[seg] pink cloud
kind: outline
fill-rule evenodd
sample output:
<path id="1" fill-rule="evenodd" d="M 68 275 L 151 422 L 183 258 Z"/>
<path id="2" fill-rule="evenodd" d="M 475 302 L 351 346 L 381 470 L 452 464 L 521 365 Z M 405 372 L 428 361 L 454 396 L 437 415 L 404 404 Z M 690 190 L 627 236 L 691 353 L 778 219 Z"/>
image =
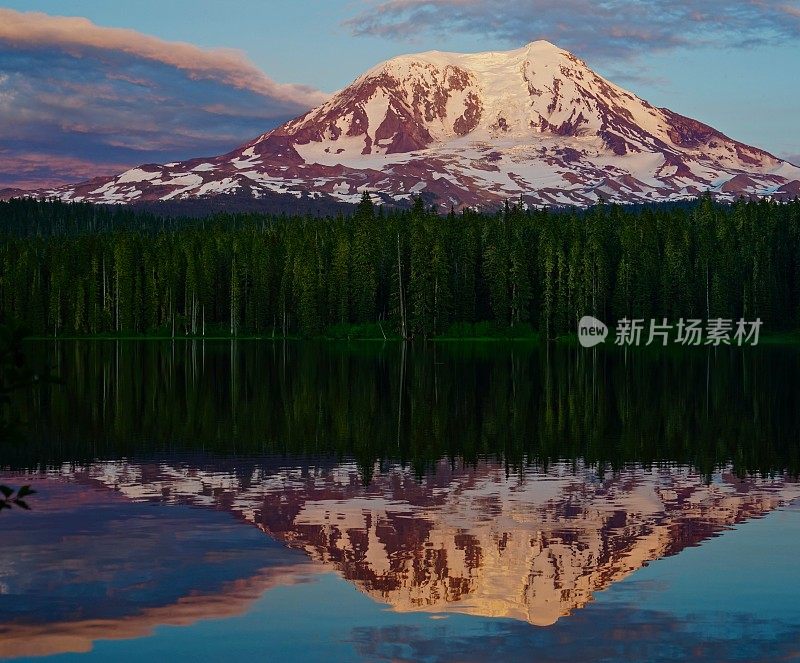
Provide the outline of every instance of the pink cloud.
<path id="1" fill-rule="evenodd" d="M 324 101 L 329 96 L 308 86 L 279 83 L 271 79 L 236 49 L 206 49 L 187 43 L 171 42 L 131 30 L 99 26 L 86 19 L 0 9 L 0 187 L 40 188 L 114 173 L 142 163 L 173 161 L 197 156 L 223 153 Z"/>
<path id="2" fill-rule="evenodd" d="M 100 163 L 95 160 L 89 160 L 78 157 L 41 152 L 10 153 L 0 150 L 3 169 L 15 173 L 14 181 L 4 183 L 0 173 L 0 189 L 6 186 L 23 189 L 36 189 L 54 187 L 76 178 L 85 179 L 114 174 L 125 170 L 135 165 L 131 162 L 110 162 Z"/>
<path id="3" fill-rule="evenodd" d="M 0 41 L 18 47 L 55 47 L 72 52 L 83 49 L 96 49 L 118 52 L 165 64 L 183 70 L 190 78 L 205 78 L 276 99 L 308 107 L 314 106 L 326 100 L 329 95 L 304 85 L 277 83 L 261 71 L 237 49 L 204 49 L 189 43 L 167 41 L 129 29 L 101 27 L 82 17 L 51 16 L 40 12 L 22 12 L 0 8 Z"/>

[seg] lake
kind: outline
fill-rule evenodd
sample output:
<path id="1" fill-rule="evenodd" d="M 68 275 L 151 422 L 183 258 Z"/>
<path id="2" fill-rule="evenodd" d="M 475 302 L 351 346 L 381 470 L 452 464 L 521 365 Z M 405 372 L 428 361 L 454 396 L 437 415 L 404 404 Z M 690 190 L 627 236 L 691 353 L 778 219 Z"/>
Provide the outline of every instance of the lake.
<path id="1" fill-rule="evenodd" d="M 60 382 L 15 395 L 13 407 L 24 421 L 0 458 L 0 483 L 33 486 L 30 509 L 0 512 L 0 658 L 138 661 L 144 660 L 248 658 L 309 661 L 551 661 L 800 660 L 800 568 L 800 348 L 785 346 L 623 352 L 525 343 L 341 343 L 238 341 L 33 341 L 27 348 L 32 361 L 51 365 Z"/>

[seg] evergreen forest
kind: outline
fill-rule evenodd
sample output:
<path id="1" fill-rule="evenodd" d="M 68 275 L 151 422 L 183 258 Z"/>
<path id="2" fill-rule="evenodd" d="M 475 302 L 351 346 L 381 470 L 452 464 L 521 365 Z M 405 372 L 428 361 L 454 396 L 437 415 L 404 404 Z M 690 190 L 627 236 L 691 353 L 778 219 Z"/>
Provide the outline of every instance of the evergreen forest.
<path id="1" fill-rule="evenodd" d="M 164 218 L 130 209 L 25 199 L 0 202 L 0 317 L 17 321 L 35 336 L 132 335 L 215 337 L 361 336 L 410 338 L 499 334 L 551 338 L 574 332 L 577 320 L 586 313 L 611 322 L 624 318 L 761 318 L 765 332 L 800 329 L 800 202 L 746 201 L 719 205 L 708 196 L 686 205 L 621 206 L 601 203 L 588 210 L 524 209 L 514 204 L 492 213 L 467 210 L 441 215 L 418 200 L 406 210 L 378 208 L 366 193 L 353 214 L 321 218 L 250 213 L 218 214 L 204 219 Z"/>

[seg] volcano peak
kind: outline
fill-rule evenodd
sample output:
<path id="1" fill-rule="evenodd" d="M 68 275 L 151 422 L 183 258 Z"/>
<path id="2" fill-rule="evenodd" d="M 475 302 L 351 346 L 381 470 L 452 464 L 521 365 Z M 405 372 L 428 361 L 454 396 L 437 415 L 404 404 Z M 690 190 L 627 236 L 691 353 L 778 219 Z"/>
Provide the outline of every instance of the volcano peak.
<path id="1" fill-rule="evenodd" d="M 116 202 L 192 198 L 231 193 L 260 197 L 271 192 L 355 202 L 368 189 L 388 203 L 403 203 L 420 193 L 443 208 L 497 205 L 510 198 L 536 205 L 587 206 L 600 199 L 623 202 L 648 202 L 690 198 L 707 191 L 722 199 L 760 196 L 791 197 L 800 185 L 800 168 L 731 139 L 706 124 L 653 105 L 600 76 L 577 57 L 547 41 L 539 39 L 514 50 L 464 54 L 435 51 L 398 56 L 374 66 L 320 106 L 223 156 L 131 170 L 115 178 L 42 192 L 65 199 Z"/>

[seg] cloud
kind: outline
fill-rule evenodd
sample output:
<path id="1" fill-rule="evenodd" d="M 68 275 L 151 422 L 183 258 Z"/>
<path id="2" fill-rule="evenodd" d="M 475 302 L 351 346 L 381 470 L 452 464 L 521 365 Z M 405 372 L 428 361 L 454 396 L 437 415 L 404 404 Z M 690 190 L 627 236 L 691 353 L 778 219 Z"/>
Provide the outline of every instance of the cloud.
<path id="1" fill-rule="evenodd" d="M 127 161 L 120 162 L 91 160 L 45 152 L 27 152 L 22 149 L 12 151 L 4 149 L 0 151 L 0 188 L 11 187 L 26 189 L 46 188 L 63 182 L 88 180 L 103 175 L 113 175 L 130 167 L 131 163 Z"/>
<path id="2" fill-rule="evenodd" d="M 101 174 L 109 174 L 145 162 L 158 162 L 223 153 L 326 100 L 327 95 L 306 86 L 274 82 L 236 50 L 204 49 L 185 43 L 169 42 L 130 30 L 100 27 L 83 18 L 0 10 L 0 187 L 13 186 L 29 188 L 75 181 Z"/>
<path id="3" fill-rule="evenodd" d="M 786 41 L 800 37 L 800 9 L 795 2 L 768 0 L 744 0 L 740 2 L 725 0 L 676 0 L 666 3 L 661 0 L 558 0 L 507 0 L 502 3 L 490 3 L 479 0 L 371 0 L 367 9 L 345 23 L 355 35 L 371 35 L 412 41 L 423 32 L 443 35 L 454 32 L 472 34 L 499 39 L 511 45 L 520 45 L 536 39 L 546 39 L 583 57 L 604 60 L 633 59 L 647 50 L 663 51 L 686 46 L 708 45 L 744 47 L 764 42 Z"/>
<path id="4" fill-rule="evenodd" d="M 83 17 L 59 17 L 37 12 L 21 12 L 0 8 L 0 41 L 9 46 L 26 47 L 46 47 L 79 53 L 89 49 L 121 53 L 174 67 L 186 72 L 192 78 L 213 80 L 241 89 L 248 90 L 292 104 L 315 105 L 324 101 L 325 95 L 307 86 L 277 83 L 265 75 L 240 52 L 232 49 L 203 49 L 188 43 L 166 41 L 128 29 L 100 27 Z"/>

